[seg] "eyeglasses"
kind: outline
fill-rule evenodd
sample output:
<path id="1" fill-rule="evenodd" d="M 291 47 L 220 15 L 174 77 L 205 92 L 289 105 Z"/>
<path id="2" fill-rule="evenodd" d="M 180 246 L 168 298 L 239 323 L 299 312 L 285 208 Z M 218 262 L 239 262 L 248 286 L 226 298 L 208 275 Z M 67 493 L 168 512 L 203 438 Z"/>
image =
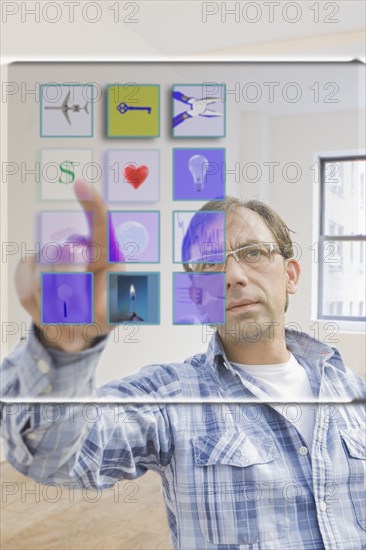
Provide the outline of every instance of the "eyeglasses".
<path id="1" fill-rule="evenodd" d="M 225 272 L 226 268 L 227 260 L 230 255 L 234 256 L 236 262 L 245 267 L 248 266 L 255 269 L 261 269 L 269 265 L 270 262 L 273 262 L 274 254 L 277 253 L 284 256 L 279 246 L 274 243 L 253 243 L 232 251 L 211 253 L 205 254 L 200 257 L 192 259 L 187 263 L 189 271 L 194 272 Z M 222 261 L 224 256 L 226 260 Z"/>

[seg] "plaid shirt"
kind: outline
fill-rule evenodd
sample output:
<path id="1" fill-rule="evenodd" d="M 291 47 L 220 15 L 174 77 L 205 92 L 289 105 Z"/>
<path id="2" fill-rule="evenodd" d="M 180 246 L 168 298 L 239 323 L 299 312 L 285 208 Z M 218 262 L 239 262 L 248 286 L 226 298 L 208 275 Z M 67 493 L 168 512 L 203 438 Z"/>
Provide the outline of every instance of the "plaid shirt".
<path id="1" fill-rule="evenodd" d="M 286 331 L 287 346 L 306 370 L 317 404 L 312 448 L 308 449 L 292 417 L 289 421 L 286 404 L 268 403 L 268 395 L 250 376 L 234 368 L 226 357 L 217 333 L 212 337 L 207 352 L 187 359 L 184 363 L 147 366 L 136 374 L 110 383 L 97 390 L 95 386 L 95 368 L 106 341 L 77 355 L 47 350 L 34 338 L 16 349 L 2 364 L 2 392 L 6 401 L 2 406 L 2 429 L 8 450 L 7 458 L 16 469 L 41 483 L 77 483 L 84 487 L 110 488 L 120 479 L 136 479 L 150 469 L 160 474 L 174 548 L 184 549 L 231 550 L 237 549 L 296 550 L 302 549 L 359 550 L 366 547 L 365 480 L 366 452 L 363 403 L 354 400 L 365 398 L 365 385 L 355 373 L 344 367 L 338 352 L 304 334 Z M 20 403 L 27 397 L 33 398 L 37 403 Z M 64 399 L 74 399 L 78 404 L 62 403 Z M 94 409 L 82 401 L 95 400 Z M 54 401 L 53 405 L 41 404 L 42 399 Z"/>

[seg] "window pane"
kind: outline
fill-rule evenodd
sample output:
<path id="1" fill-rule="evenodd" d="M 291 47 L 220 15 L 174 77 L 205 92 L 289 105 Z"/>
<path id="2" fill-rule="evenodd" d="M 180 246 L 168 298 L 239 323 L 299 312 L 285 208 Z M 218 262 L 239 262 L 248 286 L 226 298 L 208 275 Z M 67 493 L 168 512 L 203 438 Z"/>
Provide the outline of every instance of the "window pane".
<path id="1" fill-rule="evenodd" d="M 358 160 L 330 161 L 324 161 L 324 204 L 325 208 L 324 217 L 324 234 L 339 235 L 365 234 L 366 228 L 365 201 L 365 174 L 366 166 L 365 159 L 356 159 Z"/>
<path id="2" fill-rule="evenodd" d="M 347 317 L 351 315 L 360 316 L 364 316 L 364 313 L 358 313 L 365 311 L 365 265 L 364 261 L 365 253 L 365 241 L 354 243 L 347 241 L 326 241 L 324 244 L 324 255 L 322 267 L 323 275 L 323 290 L 322 315 L 338 317 Z M 357 308 L 353 307 L 353 303 L 358 304 Z"/>

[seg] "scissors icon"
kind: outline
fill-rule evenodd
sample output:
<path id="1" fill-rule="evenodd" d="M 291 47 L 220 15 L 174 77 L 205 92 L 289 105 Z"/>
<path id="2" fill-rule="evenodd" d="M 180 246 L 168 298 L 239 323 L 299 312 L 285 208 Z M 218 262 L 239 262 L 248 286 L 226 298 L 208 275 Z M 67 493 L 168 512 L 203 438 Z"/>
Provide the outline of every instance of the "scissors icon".
<path id="1" fill-rule="evenodd" d="M 175 91 L 172 95 L 173 95 L 173 99 L 180 101 L 189 105 L 189 110 L 180 113 L 173 118 L 173 128 L 177 126 L 183 122 L 188 118 L 200 116 L 209 117 L 222 117 L 223 114 L 210 109 L 206 106 L 222 101 L 221 98 L 213 98 L 215 97 L 197 99 L 192 97 L 188 97 L 179 91 Z"/>

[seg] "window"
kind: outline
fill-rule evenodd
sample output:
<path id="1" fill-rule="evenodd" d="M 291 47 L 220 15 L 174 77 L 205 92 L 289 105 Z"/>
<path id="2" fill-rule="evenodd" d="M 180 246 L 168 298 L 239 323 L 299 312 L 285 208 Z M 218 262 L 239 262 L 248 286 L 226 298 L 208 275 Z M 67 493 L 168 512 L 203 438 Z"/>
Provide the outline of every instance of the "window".
<path id="1" fill-rule="evenodd" d="M 329 160 L 324 166 L 324 180 L 330 191 L 342 197 L 344 192 L 344 167 L 343 162 L 339 162 L 339 161 L 335 159 L 333 160 Z"/>
<path id="2" fill-rule="evenodd" d="M 366 156 L 320 158 L 320 230 L 318 242 L 318 268 L 318 318 L 351 321 L 366 321 L 364 306 L 365 298 L 365 243 L 366 239 L 365 202 L 365 186 Z M 352 306 L 359 303 L 359 307 Z"/>

